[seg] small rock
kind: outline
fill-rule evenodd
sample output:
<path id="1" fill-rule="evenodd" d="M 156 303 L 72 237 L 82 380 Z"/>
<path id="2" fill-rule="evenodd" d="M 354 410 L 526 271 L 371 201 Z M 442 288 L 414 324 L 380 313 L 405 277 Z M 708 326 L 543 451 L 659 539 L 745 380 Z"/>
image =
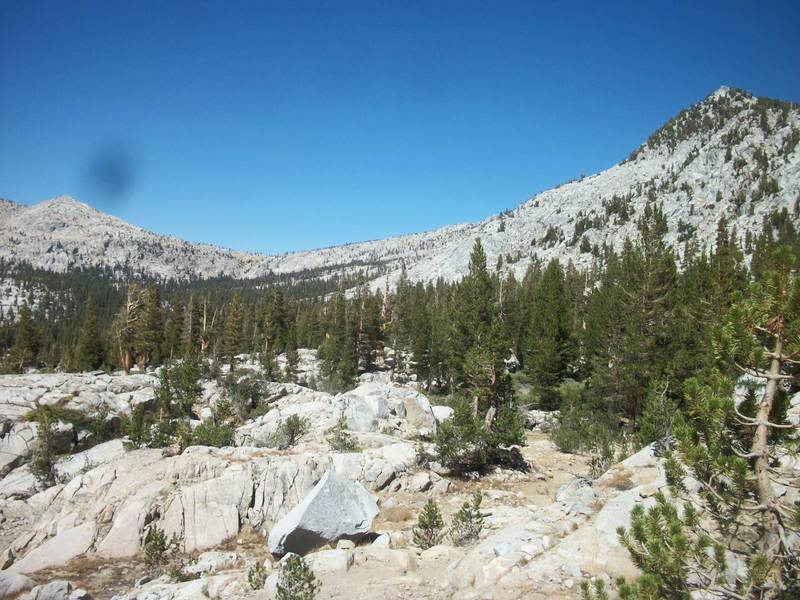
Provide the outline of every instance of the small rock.
<path id="1" fill-rule="evenodd" d="M 368 563 L 373 561 L 381 563 L 392 569 L 404 574 L 416 570 L 417 564 L 415 555 L 409 551 L 399 549 L 385 548 L 366 546 L 357 550 L 356 560 L 359 562 Z"/>
<path id="2" fill-rule="evenodd" d="M 438 495 L 444 495 L 448 493 L 452 485 L 451 481 L 446 479 L 442 478 L 433 485 L 433 491 Z"/>
<path id="3" fill-rule="evenodd" d="M 72 589 L 71 583 L 65 580 L 57 580 L 46 584 L 34 587 L 30 592 L 28 596 L 29 600 L 69 600 Z"/>
<path id="4" fill-rule="evenodd" d="M 373 541 L 372 546 L 379 548 L 389 548 L 391 544 L 390 536 L 387 534 L 381 534 Z"/>
<path id="5" fill-rule="evenodd" d="M 414 475 L 406 485 L 406 489 L 411 492 L 424 492 L 431 488 L 432 484 L 431 478 L 429 473 L 424 472 Z"/>
<path id="6" fill-rule="evenodd" d="M 141 587 L 146 584 L 152 581 L 152 577 L 148 575 L 145 575 L 138 579 L 135 583 L 135 587 Z"/>
<path id="7" fill-rule="evenodd" d="M 355 548 L 355 544 L 352 540 L 346 539 L 342 539 L 337 542 L 336 548 L 340 550 L 351 550 Z"/>
<path id="8" fill-rule="evenodd" d="M 14 561 L 14 557 L 12 553 L 10 548 L 6 548 L 0 555 L 0 570 L 4 570 L 11 566 Z"/>
<path id="9" fill-rule="evenodd" d="M 88 591 L 82 588 L 78 588 L 71 593 L 68 600 L 91 600 L 91 596 Z"/>
<path id="10" fill-rule="evenodd" d="M 387 465 L 380 473 L 375 480 L 373 486 L 375 490 L 381 490 L 391 483 L 395 478 L 395 471 L 391 466 Z"/>
<path id="11" fill-rule="evenodd" d="M 655 495 L 659 490 L 654 486 L 642 486 L 639 490 L 639 495 L 643 498 L 647 498 Z"/>
<path id="12" fill-rule="evenodd" d="M 419 557 L 422 560 L 435 560 L 444 559 L 448 561 L 453 561 L 462 558 L 463 554 L 457 549 L 450 545 L 440 544 L 431 547 L 421 553 Z"/>
<path id="13" fill-rule="evenodd" d="M 440 424 L 444 421 L 453 417 L 454 409 L 448 406 L 440 406 L 432 406 L 431 409 L 436 420 Z"/>
<path id="14" fill-rule="evenodd" d="M 234 552 L 209 551 L 201 554 L 195 563 L 188 566 L 184 569 L 184 573 L 200 575 L 198 574 L 215 573 L 233 567 L 238 559 L 238 555 Z"/>
<path id="15" fill-rule="evenodd" d="M 337 549 L 335 550 L 324 550 L 307 555 L 306 557 L 312 570 L 316 573 L 327 573 L 336 572 L 343 573 L 348 572 L 354 561 L 353 552 L 349 550 Z"/>
<path id="16" fill-rule="evenodd" d="M 397 506 L 397 502 L 395 498 L 390 498 L 386 500 L 381 504 L 382 509 L 383 508 L 393 508 Z"/>
<path id="17" fill-rule="evenodd" d="M 34 582 L 29 578 L 21 574 L 7 573 L 0 572 L 0 599 L 13 598 L 23 592 L 30 590 L 34 587 Z"/>

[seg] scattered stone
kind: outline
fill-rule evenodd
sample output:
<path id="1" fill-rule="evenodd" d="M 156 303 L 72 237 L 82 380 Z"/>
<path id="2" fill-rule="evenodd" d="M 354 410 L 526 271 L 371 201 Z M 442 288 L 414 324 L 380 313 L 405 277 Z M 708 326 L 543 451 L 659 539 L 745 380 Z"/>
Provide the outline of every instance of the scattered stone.
<path id="1" fill-rule="evenodd" d="M 452 483 L 450 480 L 442 478 L 437 481 L 433 485 L 433 490 L 435 494 L 439 495 L 443 495 L 447 494 L 450 490 Z"/>
<path id="2" fill-rule="evenodd" d="M 184 570 L 185 573 L 198 575 L 203 574 L 216 573 L 233 567 L 236 563 L 238 559 L 238 555 L 234 552 L 209 551 L 200 554 L 195 563 L 187 566 Z"/>
<path id="3" fill-rule="evenodd" d="M 413 552 L 407 550 L 367 546 L 358 548 L 355 552 L 355 560 L 357 564 L 367 564 L 372 561 L 381 563 L 383 565 L 402 574 L 415 571 L 417 567 L 417 563 L 416 558 Z"/>
<path id="4" fill-rule="evenodd" d="M 405 487 L 407 491 L 417 493 L 426 491 L 431 488 L 432 484 L 430 473 L 425 472 L 420 472 L 412 477 L 406 484 Z"/>
<path id="5" fill-rule="evenodd" d="M 460 559 L 463 555 L 463 553 L 453 546 L 443 544 L 439 544 L 427 549 L 420 553 L 419 558 L 424 561 L 437 560 L 444 560 L 451 561 Z"/>
<path id="6" fill-rule="evenodd" d="M 371 546 L 381 548 L 389 548 L 391 545 L 391 540 L 389 534 L 380 534 L 373 542 Z"/>
<path id="7" fill-rule="evenodd" d="M 10 548 L 6 548 L 0 555 L 0 571 L 7 569 L 12 565 L 14 561 L 14 557 L 12 553 Z"/>
<path id="8" fill-rule="evenodd" d="M 350 550 L 340 549 L 319 551 L 308 555 L 306 559 L 315 574 L 336 572 L 337 573 L 345 573 L 350 569 L 354 562 L 353 552 Z"/>
<path id="9" fill-rule="evenodd" d="M 444 421 L 453 417 L 454 409 L 448 406 L 440 406 L 432 406 L 431 409 L 436 420 L 440 424 Z"/>
<path id="10" fill-rule="evenodd" d="M 30 590 L 34 587 L 34 581 L 24 575 L 5 572 L 0 572 L 0 600 L 14 598 L 23 592 Z"/>
<path id="11" fill-rule="evenodd" d="M 70 600 L 70 595 L 72 591 L 72 586 L 70 582 L 63 580 L 56 580 L 43 585 L 35 586 L 27 595 L 26 600 Z"/>

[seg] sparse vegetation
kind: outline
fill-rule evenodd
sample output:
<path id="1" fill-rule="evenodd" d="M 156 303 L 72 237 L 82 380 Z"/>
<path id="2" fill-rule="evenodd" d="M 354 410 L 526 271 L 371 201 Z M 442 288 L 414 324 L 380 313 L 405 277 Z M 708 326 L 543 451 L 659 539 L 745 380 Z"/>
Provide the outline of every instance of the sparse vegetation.
<path id="1" fill-rule="evenodd" d="M 452 523 L 449 529 L 449 536 L 454 546 L 464 546 L 476 541 L 479 537 L 483 527 L 484 518 L 480 509 L 483 497 L 481 492 L 478 490 L 473 493 L 471 501 L 466 501 L 454 516 Z"/>
<path id="2" fill-rule="evenodd" d="M 165 562 L 168 543 L 165 533 L 156 525 L 152 525 L 147 531 L 142 548 L 145 563 L 154 571 L 159 571 L 162 566 Z"/>
<path id="3" fill-rule="evenodd" d="M 274 445 L 280 449 L 286 449 L 295 445 L 308 430 L 308 420 L 295 414 L 280 422 L 275 435 Z"/>
<path id="4" fill-rule="evenodd" d="M 413 531 L 413 543 L 423 550 L 425 550 L 440 543 L 445 536 L 444 523 L 438 504 L 430 498 L 426 503 L 422 511 L 419 516 L 417 526 Z"/>
<path id="5" fill-rule="evenodd" d="M 301 556 L 291 554 L 284 558 L 281 564 L 280 573 L 277 589 L 277 600 L 314 600 L 320 586 L 314 574 Z"/>
<path id="6" fill-rule="evenodd" d="M 327 440 L 332 450 L 339 452 L 356 452 L 360 449 L 357 441 L 346 429 L 346 421 L 343 415 L 337 422 L 337 423 L 328 433 Z"/>
<path id="7" fill-rule="evenodd" d="M 266 582 L 267 576 L 266 570 L 263 564 L 257 562 L 249 567 L 247 573 L 247 580 L 252 590 L 259 590 L 263 588 Z"/>

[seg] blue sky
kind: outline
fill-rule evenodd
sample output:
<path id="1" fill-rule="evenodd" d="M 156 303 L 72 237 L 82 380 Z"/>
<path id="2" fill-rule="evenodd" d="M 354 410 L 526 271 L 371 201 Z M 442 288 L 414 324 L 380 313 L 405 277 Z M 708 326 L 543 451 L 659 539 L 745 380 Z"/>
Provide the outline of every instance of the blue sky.
<path id="1" fill-rule="evenodd" d="M 329 2 L 27 1 L 0 0 L 0 196 L 28 204 L 65 193 L 150 230 L 250 251 L 275 252 L 318 247 L 417 231 L 490 216 L 566 179 L 606 169 L 623 158 L 672 115 L 724 84 L 760 94 L 800 102 L 800 2 L 547 2 L 461 1 Z"/>

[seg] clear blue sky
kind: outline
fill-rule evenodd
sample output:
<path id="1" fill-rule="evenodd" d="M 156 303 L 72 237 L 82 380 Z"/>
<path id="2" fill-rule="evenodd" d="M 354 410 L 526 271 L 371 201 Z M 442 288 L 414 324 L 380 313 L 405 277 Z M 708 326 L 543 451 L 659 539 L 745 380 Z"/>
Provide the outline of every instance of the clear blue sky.
<path id="1" fill-rule="evenodd" d="M 150 230 L 246 250 L 269 252 L 309 248 L 416 231 L 490 216 L 570 177 L 601 171 L 623 158 L 668 118 L 725 83 L 763 95 L 800 102 L 800 2 L 604 2 L 404 1 L 336 2 L 20 1 L 0 0 L 0 196 L 28 204 L 65 193 Z"/>

